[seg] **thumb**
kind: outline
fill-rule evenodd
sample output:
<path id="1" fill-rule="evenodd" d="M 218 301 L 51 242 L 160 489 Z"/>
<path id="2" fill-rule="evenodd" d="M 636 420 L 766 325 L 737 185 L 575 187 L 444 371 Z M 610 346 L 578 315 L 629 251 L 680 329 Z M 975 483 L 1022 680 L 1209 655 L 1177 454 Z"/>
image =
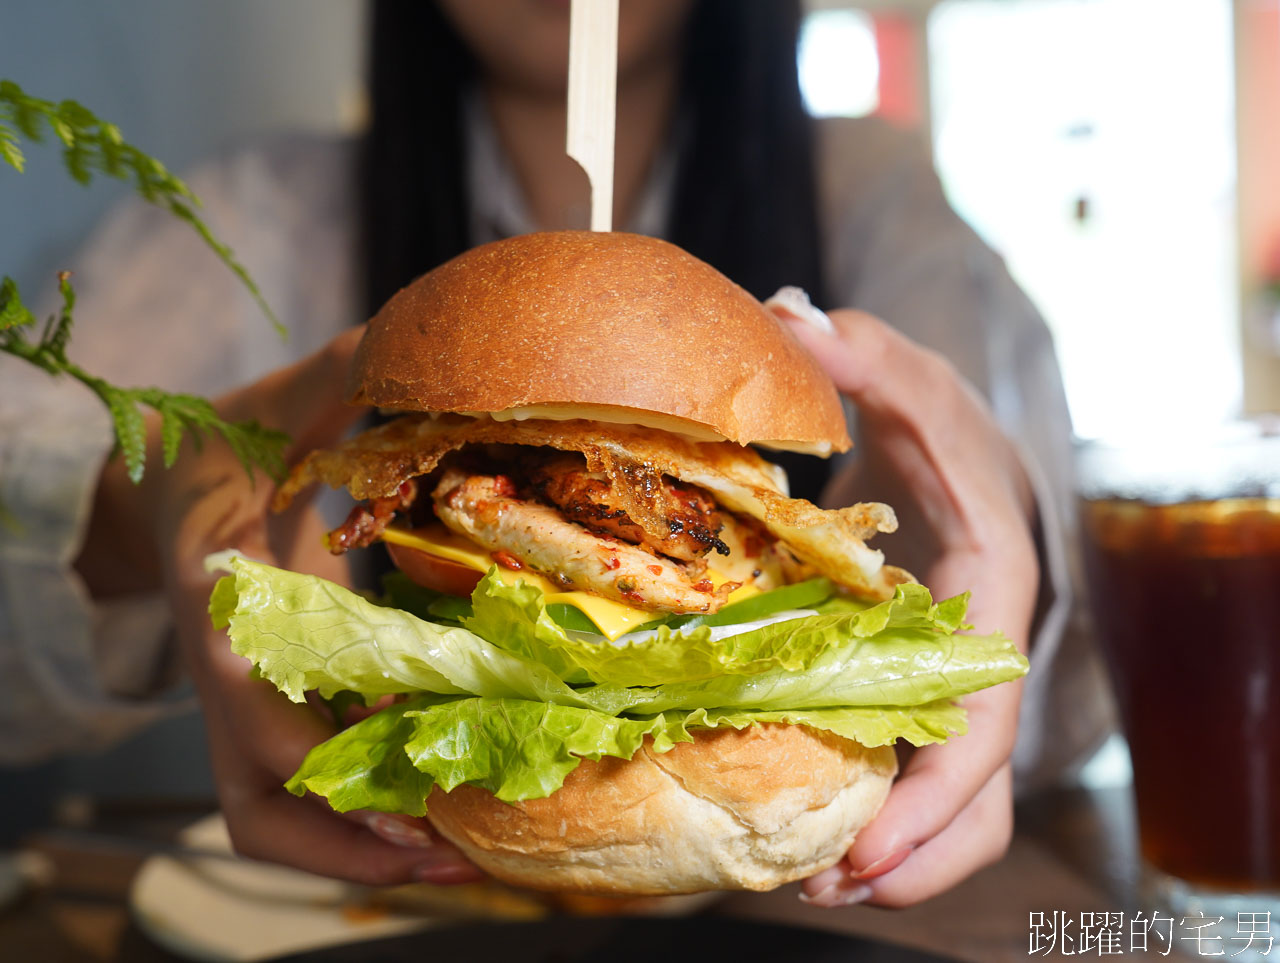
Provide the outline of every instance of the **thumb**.
<path id="1" fill-rule="evenodd" d="M 273 487 L 247 479 L 233 452 L 224 446 L 207 446 L 199 457 L 181 459 L 172 471 L 151 481 L 150 497 L 155 509 L 149 515 L 157 542 L 172 564 L 178 564 L 194 583 L 203 584 L 202 560 L 206 553 L 233 546 L 262 558 L 269 558 L 264 517 Z M 364 410 L 344 404 L 347 372 L 364 326 L 343 332 L 322 349 L 296 363 L 276 371 L 219 399 L 215 404 L 222 418 L 233 421 L 253 420 L 291 435 L 292 444 L 285 461 L 295 461 L 299 453 L 336 442 L 362 414 Z"/>
<path id="2" fill-rule="evenodd" d="M 849 311 L 837 311 L 830 314 L 820 309 L 811 302 L 807 293 L 797 287 L 784 287 L 763 303 L 785 325 L 831 379 L 843 394 L 856 394 L 861 386 L 862 379 L 856 376 L 867 367 L 860 363 L 854 351 L 844 341 L 832 317 L 861 313 Z"/>
<path id="3" fill-rule="evenodd" d="M 289 434 L 293 442 L 286 459 L 295 460 L 301 453 L 336 442 L 367 412 L 367 408 L 346 404 L 348 372 L 366 325 L 361 325 L 343 332 L 318 351 L 292 365 L 277 370 L 250 385 L 223 396 L 218 405 L 225 416 L 240 420 L 253 419 Z"/>
<path id="4" fill-rule="evenodd" d="M 853 400 L 865 417 L 919 425 L 935 420 L 940 397 L 958 380 L 948 362 L 935 352 L 912 341 L 887 324 L 865 312 L 843 309 L 825 313 L 806 303 L 803 308 L 771 299 L 767 306 L 785 323 L 842 392 Z M 826 320 L 826 325 L 817 324 L 817 315 Z"/>

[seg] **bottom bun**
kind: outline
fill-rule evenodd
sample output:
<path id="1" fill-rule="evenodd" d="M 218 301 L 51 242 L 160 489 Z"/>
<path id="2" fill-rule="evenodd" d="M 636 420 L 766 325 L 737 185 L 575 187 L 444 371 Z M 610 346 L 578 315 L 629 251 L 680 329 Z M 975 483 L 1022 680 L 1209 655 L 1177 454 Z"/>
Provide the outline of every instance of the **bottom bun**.
<path id="1" fill-rule="evenodd" d="M 428 801 L 428 818 L 481 869 L 508 883 L 542 890 L 617 895 L 662 895 L 717 890 L 767 890 L 813 874 L 836 863 L 883 804 L 898 766 L 890 746 L 871 749 L 833 734 L 800 726 L 767 724 L 743 729 L 698 730 L 692 743 L 680 743 L 667 753 L 655 753 L 647 743 L 630 761 L 612 758 L 584 762 L 569 774 L 562 788 L 546 798 L 507 804 L 480 788 L 464 785 L 447 794 L 435 788 Z"/>

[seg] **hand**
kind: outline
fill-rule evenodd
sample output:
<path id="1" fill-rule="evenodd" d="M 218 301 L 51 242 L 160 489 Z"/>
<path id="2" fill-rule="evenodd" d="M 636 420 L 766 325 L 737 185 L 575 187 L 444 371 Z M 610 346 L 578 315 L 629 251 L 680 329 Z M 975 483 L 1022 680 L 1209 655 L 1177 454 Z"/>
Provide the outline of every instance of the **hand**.
<path id="1" fill-rule="evenodd" d="M 153 522 L 158 555 L 185 659 L 202 699 L 220 803 L 236 850 L 244 855 L 367 884 L 390 884 L 421 880 L 437 883 L 465 882 L 481 876 L 451 845 L 436 838 L 426 820 L 372 813 L 335 814 L 322 800 L 294 797 L 282 788 L 311 747 L 333 734 L 335 728 L 310 706 L 290 703 L 268 682 L 250 679 L 248 662 L 232 653 L 225 633 L 212 629 L 206 607 L 215 578 L 204 571 L 203 560 L 208 553 L 232 547 L 260 560 L 345 583 L 350 582 L 345 560 L 330 555 L 321 543 L 324 526 L 314 507 L 302 502 L 276 518 L 267 512 L 273 486 L 261 475 L 254 486 L 227 446 L 210 441 L 201 453 L 185 449 L 171 471 L 149 471 L 134 498 L 133 515 L 148 514 Z M 292 461 L 312 448 L 334 444 L 362 413 L 341 403 L 347 370 L 362 329 L 353 329 L 311 357 L 219 400 L 216 405 L 225 419 L 254 419 L 286 431 L 293 437 Z M 159 463 L 157 433 L 153 430 L 149 464 Z"/>
<path id="2" fill-rule="evenodd" d="M 1034 501 L 1016 452 L 976 393 L 941 356 L 915 344 L 872 316 L 852 311 L 831 312 L 835 333 L 825 333 L 782 308 L 775 308 L 848 398 L 857 404 L 862 445 L 859 475 L 873 490 L 859 490 L 860 501 L 882 496 L 875 484 L 897 484 L 883 499 L 899 510 L 907 535 L 926 536 L 929 560 L 916 573 L 938 599 L 972 591 L 968 618 L 979 632 L 1003 631 L 1025 652 L 1038 586 L 1038 571 L 1030 524 Z M 1015 737 L 1022 683 L 1005 683 L 965 697 L 970 732 L 945 744 L 922 748 L 909 755 L 882 811 L 858 837 L 843 862 L 804 882 L 806 900 L 825 907 L 861 902 L 888 907 L 905 907 L 939 894 L 1004 854 L 1012 835 L 1012 782 L 1009 761 Z"/>

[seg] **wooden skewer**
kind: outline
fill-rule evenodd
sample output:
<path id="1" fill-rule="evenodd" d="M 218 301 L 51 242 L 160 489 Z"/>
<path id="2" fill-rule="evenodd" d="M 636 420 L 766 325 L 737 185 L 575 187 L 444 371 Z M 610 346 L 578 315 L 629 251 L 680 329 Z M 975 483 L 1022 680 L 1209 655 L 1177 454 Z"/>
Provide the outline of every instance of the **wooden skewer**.
<path id="1" fill-rule="evenodd" d="M 591 191 L 591 231 L 610 231 L 612 227 L 616 102 L 618 0 L 571 0 L 566 151 L 587 173 Z"/>

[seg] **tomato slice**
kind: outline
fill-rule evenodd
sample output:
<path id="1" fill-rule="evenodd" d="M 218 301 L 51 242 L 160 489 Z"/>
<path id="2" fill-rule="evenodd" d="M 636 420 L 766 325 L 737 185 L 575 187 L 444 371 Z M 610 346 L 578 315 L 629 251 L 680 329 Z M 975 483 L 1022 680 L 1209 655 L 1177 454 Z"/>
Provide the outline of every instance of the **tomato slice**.
<path id="1" fill-rule="evenodd" d="M 414 582 L 425 587 L 448 594 L 464 597 L 469 597 L 482 576 L 480 572 L 460 563 L 414 548 L 392 542 L 384 542 L 392 559 L 399 569 Z"/>

